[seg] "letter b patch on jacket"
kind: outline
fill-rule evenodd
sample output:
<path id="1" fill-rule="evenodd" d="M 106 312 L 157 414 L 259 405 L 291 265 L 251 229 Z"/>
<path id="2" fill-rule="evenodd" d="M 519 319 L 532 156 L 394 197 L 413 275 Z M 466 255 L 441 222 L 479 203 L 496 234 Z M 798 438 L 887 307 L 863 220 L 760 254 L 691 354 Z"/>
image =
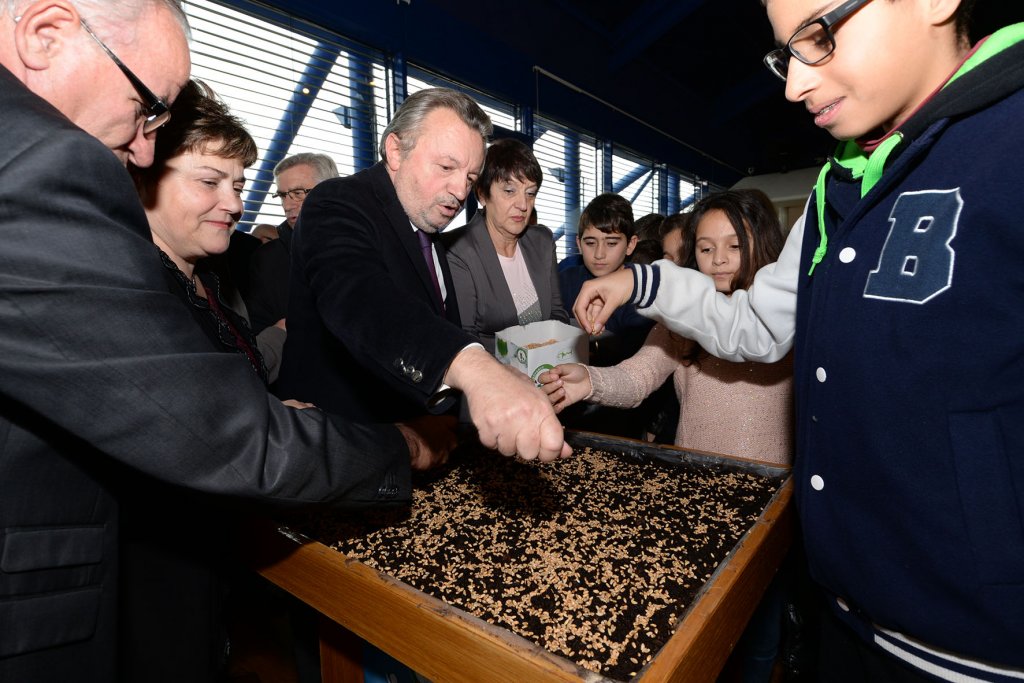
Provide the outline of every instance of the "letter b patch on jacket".
<path id="1" fill-rule="evenodd" d="M 952 282 L 955 254 L 950 244 L 955 235 L 963 202 L 957 189 L 905 193 L 898 197 L 889 216 L 890 230 L 883 247 L 877 268 L 869 273 L 864 293 L 866 297 L 913 303 L 924 303 L 949 288 Z"/>

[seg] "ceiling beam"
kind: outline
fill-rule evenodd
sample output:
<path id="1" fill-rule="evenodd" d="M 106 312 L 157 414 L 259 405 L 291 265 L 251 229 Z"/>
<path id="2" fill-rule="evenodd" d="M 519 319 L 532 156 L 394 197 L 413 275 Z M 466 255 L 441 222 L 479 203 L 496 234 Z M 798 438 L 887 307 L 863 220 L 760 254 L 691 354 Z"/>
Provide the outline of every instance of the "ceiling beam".
<path id="1" fill-rule="evenodd" d="M 615 71 L 634 59 L 653 43 L 703 4 L 706 0 L 649 0 L 637 8 L 615 33 L 612 51 L 608 60 L 610 70 Z"/>
<path id="2" fill-rule="evenodd" d="M 550 4 L 555 6 L 561 11 L 570 16 L 580 24 L 592 32 L 597 35 L 611 40 L 612 36 L 609 30 L 597 21 L 593 19 L 591 15 L 577 8 L 577 6 L 565 0 L 550 0 Z"/>
<path id="3" fill-rule="evenodd" d="M 707 120 L 717 122 L 717 126 L 722 126 L 740 114 L 769 98 L 782 98 L 784 84 L 763 68 L 752 70 L 741 80 L 720 91 L 711 105 L 712 114 Z"/>

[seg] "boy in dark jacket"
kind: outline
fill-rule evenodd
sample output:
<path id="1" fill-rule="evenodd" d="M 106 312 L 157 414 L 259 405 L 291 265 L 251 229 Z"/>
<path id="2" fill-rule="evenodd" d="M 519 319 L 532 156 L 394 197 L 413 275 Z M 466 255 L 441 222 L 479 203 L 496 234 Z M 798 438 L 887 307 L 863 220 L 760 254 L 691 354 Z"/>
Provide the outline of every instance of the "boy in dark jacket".
<path id="1" fill-rule="evenodd" d="M 1020 680 L 1024 675 L 1024 312 L 1024 193 L 1024 25 L 1009 26 L 971 47 L 966 36 L 971 0 L 855 0 L 821 3 L 811 0 L 767 0 L 766 6 L 779 46 L 764 61 L 785 82 L 788 99 L 804 103 L 816 123 L 842 141 L 821 173 L 804 217 L 795 227 L 778 262 L 763 269 L 748 292 L 718 296 L 693 273 L 659 263 L 584 285 L 577 308 L 589 329 L 600 328 L 611 307 L 626 300 L 721 358 L 773 360 L 794 346 L 797 429 L 796 491 L 811 574 L 824 591 L 829 609 L 822 636 L 821 680 Z"/>
<path id="2" fill-rule="evenodd" d="M 583 283 L 594 278 L 621 270 L 633 252 L 638 242 L 630 203 L 618 194 L 604 193 L 591 200 L 580 215 L 577 239 L 577 245 L 583 263 L 560 271 L 559 276 L 562 298 L 566 302 L 574 301 Z M 605 327 L 608 333 L 591 344 L 591 364 L 602 366 L 613 365 L 633 355 L 640 347 L 653 325 L 650 321 L 637 314 L 634 306 L 625 306 L 614 314 Z"/>

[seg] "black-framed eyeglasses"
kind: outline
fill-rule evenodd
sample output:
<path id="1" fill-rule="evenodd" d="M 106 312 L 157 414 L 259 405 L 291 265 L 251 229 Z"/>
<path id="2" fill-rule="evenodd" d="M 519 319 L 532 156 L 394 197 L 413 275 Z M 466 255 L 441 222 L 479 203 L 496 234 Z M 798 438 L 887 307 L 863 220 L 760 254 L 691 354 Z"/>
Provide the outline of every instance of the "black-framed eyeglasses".
<path id="1" fill-rule="evenodd" d="M 848 0 L 833 10 L 799 28 L 790 38 L 784 47 L 773 50 L 764 57 L 763 62 L 772 73 L 784 81 L 788 78 L 789 57 L 794 57 L 804 64 L 813 65 L 820 63 L 836 50 L 834 27 L 872 0 Z"/>
<path id="2" fill-rule="evenodd" d="M 279 191 L 273 194 L 272 196 L 278 199 L 282 199 L 286 196 L 293 201 L 302 201 L 311 190 L 313 188 L 306 189 L 299 188 L 286 191 Z"/>
<path id="3" fill-rule="evenodd" d="M 166 102 L 152 92 L 114 53 L 94 32 L 84 19 L 80 19 L 80 23 L 83 28 L 99 45 L 114 62 L 133 86 L 142 100 L 145 107 L 145 120 L 143 124 L 143 132 L 147 134 L 156 130 L 168 122 L 171 117 L 171 113 Z"/>

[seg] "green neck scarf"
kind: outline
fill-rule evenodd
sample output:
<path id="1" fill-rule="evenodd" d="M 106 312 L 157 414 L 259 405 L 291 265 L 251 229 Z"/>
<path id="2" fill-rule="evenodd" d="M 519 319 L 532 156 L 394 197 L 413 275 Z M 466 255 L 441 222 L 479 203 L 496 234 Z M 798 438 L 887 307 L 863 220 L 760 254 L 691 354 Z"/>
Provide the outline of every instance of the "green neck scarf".
<path id="1" fill-rule="evenodd" d="M 827 238 L 824 215 L 825 207 L 825 190 L 827 175 L 835 163 L 849 170 L 854 178 L 861 181 L 860 197 L 864 197 L 880 180 L 884 171 L 886 162 L 893 151 L 903 140 L 902 132 L 896 131 L 889 135 L 872 153 L 867 154 L 852 140 L 840 142 L 835 156 L 825 164 L 818 176 L 815 187 L 817 218 L 819 233 L 819 244 L 814 253 L 808 276 L 812 275 L 817 264 L 823 260 L 827 250 Z M 987 38 L 960 67 L 943 87 L 947 86 L 989 58 L 1024 39 L 1024 22 L 1002 28 Z"/>

